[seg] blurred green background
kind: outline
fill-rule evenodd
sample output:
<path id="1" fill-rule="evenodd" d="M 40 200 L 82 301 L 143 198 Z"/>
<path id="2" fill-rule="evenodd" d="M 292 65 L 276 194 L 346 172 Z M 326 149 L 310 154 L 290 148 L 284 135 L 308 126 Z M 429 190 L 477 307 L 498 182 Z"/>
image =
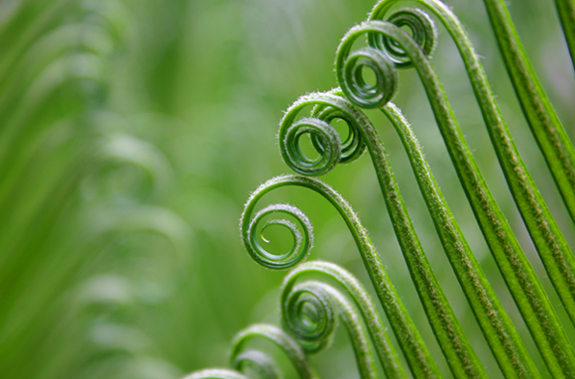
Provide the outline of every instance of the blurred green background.
<path id="1" fill-rule="evenodd" d="M 250 192 L 267 179 L 289 171 L 280 159 L 275 136 L 282 113 L 301 94 L 336 87 L 333 62 L 339 40 L 350 27 L 364 19 L 375 0 L 1 0 L 0 5 L 0 374 L 1 378 L 115 378 L 174 379 L 201 368 L 214 366 L 227 367 L 228 344 L 236 332 L 254 322 L 279 323 L 278 292 L 285 272 L 266 271 L 252 262 L 241 245 L 237 222 Z M 397 102 L 414 126 L 440 184 L 471 245 L 524 336 L 528 335 L 482 238 L 459 185 L 415 72 L 402 71 Z M 368 230 L 405 302 L 444 369 L 446 365 L 434 343 L 396 241 L 367 155 L 356 163 L 337 168 L 323 179 L 352 203 Z M 572 67 L 551 0 L 510 1 L 510 10 L 534 65 L 571 137 L 575 137 L 575 90 Z M 473 0 L 448 0 L 470 32 L 520 150 L 572 246 L 575 233 L 514 98 L 481 2 Z M 440 40 L 433 61 L 445 86 L 460 123 L 486 177 L 544 282 L 545 275 L 507 190 L 454 44 L 440 25 Z M 369 113 L 380 132 L 426 252 L 488 370 L 497 378 L 497 369 L 441 249 L 398 138 L 379 114 Z M 315 227 L 316 243 L 311 257 L 339 263 L 367 282 L 360 258 L 343 223 L 326 202 L 302 189 L 283 189 L 268 197 L 270 201 L 292 202 L 307 213 Z M 323 377 L 358 377 L 344 333 L 339 333 L 333 347 L 313 358 Z"/>

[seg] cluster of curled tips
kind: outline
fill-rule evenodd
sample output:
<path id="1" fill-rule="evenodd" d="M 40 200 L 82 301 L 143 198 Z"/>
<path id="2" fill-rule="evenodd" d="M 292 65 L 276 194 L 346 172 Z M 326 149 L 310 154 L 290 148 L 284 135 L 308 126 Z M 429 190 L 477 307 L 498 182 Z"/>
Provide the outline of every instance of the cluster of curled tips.
<path id="1" fill-rule="evenodd" d="M 412 65 L 413 56 L 405 49 L 401 40 L 406 38 L 414 42 L 422 51 L 424 56 L 430 56 L 436 44 L 437 33 L 432 20 L 426 13 L 418 9 L 410 8 L 402 8 L 389 13 L 384 20 L 370 20 L 351 28 L 343 38 L 336 53 L 336 71 L 338 82 L 346 96 L 356 105 L 362 108 L 381 108 L 392 99 L 397 90 L 398 80 L 396 67 L 408 67 Z M 354 43 L 361 36 L 367 36 L 368 46 L 352 51 Z M 365 79 L 367 69 L 373 73 L 374 78 L 371 82 Z"/>
<path id="2" fill-rule="evenodd" d="M 302 96 L 289 107 L 280 124 L 279 137 L 280 149 L 283 159 L 289 167 L 300 174 L 308 176 L 319 176 L 327 173 L 339 163 L 350 163 L 359 157 L 365 152 L 366 148 L 361 130 L 362 124 L 369 122 L 362 113 L 343 97 L 337 95 L 337 90 L 329 92 L 321 93 L 313 93 Z M 319 156 L 315 158 L 308 157 L 301 148 L 302 137 L 307 134 L 310 138 L 313 147 Z M 347 137 L 342 139 L 331 123 L 336 120 L 342 120 L 348 127 Z M 299 114 L 305 107 L 311 107 L 310 117 L 298 119 Z"/>

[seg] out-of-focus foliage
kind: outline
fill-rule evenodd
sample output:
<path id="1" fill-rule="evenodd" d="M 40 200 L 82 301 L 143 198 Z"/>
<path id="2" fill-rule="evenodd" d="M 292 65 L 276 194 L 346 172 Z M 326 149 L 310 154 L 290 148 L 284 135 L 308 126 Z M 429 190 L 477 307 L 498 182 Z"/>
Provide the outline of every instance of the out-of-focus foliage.
<path id="1" fill-rule="evenodd" d="M 279 322 L 278 287 L 285 274 L 262 270 L 250 260 L 241 245 L 236 224 L 248 193 L 264 180 L 288 170 L 281 161 L 274 137 L 282 111 L 303 92 L 334 87 L 333 61 L 340 37 L 358 20 L 364 19 L 373 0 L 175 0 L 7 0 L 0 2 L 0 290 L 0 373 L 7 378 L 174 378 L 206 366 L 226 366 L 228 342 L 237 331 L 254 322 Z M 413 124 L 439 182 L 467 238 L 523 335 L 528 333 L 508 294 L 473 218 L 450 162 L 414 72 L 401 72 L 401 94 L 395 99 Z M 519 148 L 572 245 L 575 234 L 539 153 L 534 154 L 534 144 L 504 72 L 482 3 L 469 0 L 449 0 L 450 4 L 469 30 Z M 573 71 L 552 3 L 532 0 L 511 2 L 511 12 L 535 67 L 565 125 L 575 122 Z M 369 231 L 393 280 L 424 336 L 431 336 L 384 209 L 370 164 L 365 158 L 347 167 L 341 167 L 324 178 L 351 202 Z M 454 46 L 440 28 L 440 40 L 433 60 L 484 174 L 540 274 L 540 267 L 505 185 L 459 58 L 455 58 Z M 453 304 L 464 303 L 443 253 L 440 245 L 413 178 L 399 140 L 380 116 L 374 114 L 410 211 L 432 265 Z M 282 201 L 290 200 L 306 211 L 315 227 L 317 247 L 311 255 L 342 265 L 363 279 L 365 275 L 349 234 L 328 205 L 296 190 L 282 193 Z M 323 377 L 357 377 L 349 348 L 342 334 L 329 352 L 315 359 Z M 496 365 L 478 331 L 470 308 L 455 308 L 487 366 Z"/>

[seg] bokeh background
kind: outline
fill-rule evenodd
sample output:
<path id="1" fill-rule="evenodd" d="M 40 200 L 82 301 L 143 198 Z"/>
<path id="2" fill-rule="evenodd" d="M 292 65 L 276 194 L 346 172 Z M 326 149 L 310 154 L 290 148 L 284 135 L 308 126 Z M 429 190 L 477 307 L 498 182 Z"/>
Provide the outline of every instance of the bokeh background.
<path id="1" fill-rule="evenodd" d="M 256 321 L 279 324 L 278 293 L 284 273 L 262 269 L 250 260 L 239 239 L 238 221 L 247 197 L 261 182 L 289 171 L 280 158 L 275 135 L 283 111 L 302 94 L 336 87 L 333 63 L 340 37 L 370 11 L 374 0 L 1 0 L 0 5 L 0 374 L 1 378 L 62 378 L 175 379 L 201 367 L 227 367 L 229 343 L 236 332 Z M 414 126 L 440 184 L 471 245 L 524 336 L 528 336 L 479 231 L 459 185 L 415 72 L 401 71 L 400 91 L 395 100 Z M 368 156 L 348 166 L 338 167 L 324 179 L 349 200 L 366 226 L 405 302 L 442 367 L 447 368 L 429 330 L 393 233 Z M 571 137 L 575 137 L 575 90 L 572 67 L 551 0 L 511 0 L 510 10 L 534 65 Z M 447 0 L 466 26 L 486 69 L 505 116 L 528 165 L 572 246 L 575 233 L 515 100 L 481 2 L 473 0 Z M 460 123 L 486 177 L 546 286 L 550 288 L 507 190 L 454 44 L 440 25 L 440 41 L 433 59 Z M 369 113 L 381 134 L 425 250 L 471 339 L 493 377 L 500 376 L 446 261 L 398 139 L 379 113 Z M 360 258 L 342 221 L 324 200 L 301 189 L 282 189 L 265 200 L 291 202 L 306 211 L 315 227 L 316 243 L 311 257 L 339 263 L 367 282 Z M 339 332 L 332 347 L 312 358 L 323 377 L 358 377 L 345 333 Z"/>

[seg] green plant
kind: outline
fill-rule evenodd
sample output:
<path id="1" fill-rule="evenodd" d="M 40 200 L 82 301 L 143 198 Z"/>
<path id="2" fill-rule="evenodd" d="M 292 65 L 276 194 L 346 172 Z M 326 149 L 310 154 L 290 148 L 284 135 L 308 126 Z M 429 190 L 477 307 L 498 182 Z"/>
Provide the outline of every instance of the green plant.
<path id="1" fill-rule="evenodd" d="M 452 375 L 441 348 L 449 352 L 452 369 L 496 378 L 502 375 L 472 311 L 489 315 L 483 326 L 490 329 L 492 304 L 469 307 L 415 178 L 419 177 L 439 223 L 450 215 L 427 169 L 429 165 L 456 220 L 443 236 L 444 242 L 461 241 L 450 254 L 452 262 L 469 262 L 458 270 L 462 278 L 476 275 L 467 254 L 471 249 L 489 281 L 468 287 L 470 295 L 492 286 L 541 376 L 551 377 L 490 253 L 444 145 L 416 70 L 398 70 L 398 92 L 384 109 L 359 109 L 342 92 L 328 91 L 301 97 L 306 107 L 291 106 L 283 131 L 302 132 L 302 116 L 314 116 L 307 126 L 328 133 L 314 144 L 304 132 L 298 146 L 311 158 L 333 150 L 325 171 L 337 162 L 338 139 L 347 140 L 346 117 L 370 145 L 348 141 L 344 153 L 350 161 L 370 146 L 396 221 L 391 223 L 367 154 L 324 175 L 321 180 L 286 174 L 267 183 L 273 190 L 262 188 L 253 215 L 275 201 L 297 205 L 306 215 L 284 205 L 279 212 L 294 211 L 303 221 L 301 244 L 305 251 L 307 216 L 314 224 L 313 262 L 301 263 L 290 272 L 265 269 L 248 259 L 237 232 L 237 220 L 249 190 L 287 169 L 273 141 L 282 110 L 306 91 L 332 88 L 336 83 L 332 67 L 339 40 L 373 6 L 374 0 L 209 0 L 2 0 L 0 4 L 0 374 L 1 378 L 176 379 L 202 367 L 227 367 L 226 347 L 232 339 L 232 369 L 193 374 L 197 376 L 266 377 L 382 377 L 384 371 L 411 376 L 402 348 L 411 350 L 410 362 L 417 370 Z M 437 24 L 438 36 L 433 61 L 473 155 L 509 223 L 518 243 L 502 246 L 500 263 L 522 247 L 554 308 L 570 343 L 575 337 L 574 327 L 538 257 L 506 185 L 456 49 L 440 19 L 424 9 Z M 460 17 L 478 51 L 515 142 L 567 240 L 573 247 L 575 232 L 568 211 L 524 120 L 497 48 L 483 3 L 469 0 L 445 0 Z M 553 4 L 536 0 L 509 0 L 511 13 L 534 66 L 566 127 L 574 122 L 571 106 L 575 97 L 571 64 Z M 293 237 L 285 226 L 299 221 L 272 209 L 260 219 L 266 240 L 256 239 L 269 253 L 284 252 Z M 564 151 L 555 149 L 562 133 L 543 131 L 553 139 L 550 162 L 555 170 L 571 166 Z M 525 110 L 544 109 L 546 102 L 538 86 L 530 84 Z M 520 279 L 514 293 L 525 292 L 524 262 L 514 260 L 508 277 Z M 350 221 L 355 240 L 332 204 L 304 186 L 311 186 L 331 197 Z M 279 298 L 304 312 L 291 314 L 281 332 Z M 416 283 L 422 294 L 443 343 L 438 344 L 416 291 Z M 402 246 L 413 249 L 406 262 L 416 270 L 413 281 L 393 229 L 404 231 Z M 541 125 L 555 125 L 550 109 L 532 114 Z M 565 26 L 572 17 L 571 2 L 557 2 Z M 382 286 L 374 291 L 362 259 L 375 262 L 369 270 Z M 513 65 L 521 84 L 532 69 Z M 523 309 L 534 311 L 536 328 L 540 309 L 527 302 Z M 498 356 L 503 361 L 522 351 L 511 349 Z M 403 302 L 379 305 L 378 295 Z M 398 343 L 390 324 L 407 337 Z M 365 46 L 360 35 L 349 54 Z M 365 68 L 367 83 L 375 82 L 370 68 Z M 403 13 L 393 16 L 411 23 L 411 15 Z M 326 314 L 325 329 L 313 327 Z M 539 340 L 543 347 L 549 340 L 544 329 Z M 571 182 L 563 180 L 568 203 Z M 409 168 L 410 160 L 417 164 L 417 177 Z M 290 222 L 273 223 L 278 214 Z M 361 226 L 348 204 L 360 213 Z M 356 238 L 363 255 L 354 254 Z M 328 339 L 313 339 L 322 330 Z M 309 354 L 328 345 L 330 351 Z M 388 156 L 379 154 L 382 141 Z M 566 26 L 567 41 L 574 32 Z M 466 366 L 475 359 L 481 367 Z M 413 137 L 416 133 L 427 156 Z M 393 81 L 393 70 L 384 74 Z"/>
<path id="2" fill-rule="evenodd" d="M 324 175 L 339 163 L 351 163 L 367 150 L 372 160 L 393 227 L 426 314 L 454 377 L 488 377 L 431 268 L 415 231 L 378 133 L 362 109 L 380 109 L 395 128 L 407 153 L 421 192 L 447 256 L 501 371 L 506 378 L 540 378 L 543 368 L 537 366 L 466 241 L 436 182 L 413 131 L 398 107 L 390 102 L 398 85 L 397 68 L 413 67 L 419 76 L 453 164 L 486 241 L 551 376 L 555 378 L 569 378 L 575 376 L 575 353 L 556 312 L 504 215 L 490 192 L 459 126 L 440 81 L 429 59 L 435 43 L 435 29 L 429 16 L 418 8 L 391 9 L 399 1 L 383 0 L 376 5 L 365 22 L 352 28 L 344 37 L 336 53 L 336 75 L 341 89 L 301 96 L 287 111 L 280 124 L 279 141 L 282 157 L 289 168 L 304 176 L 283 176 L 272 179 L 256 190 L 247 202 L 241 222 L 241 231 L 244 244 L 252 258 L 265 267 L 283 269 L 291 267 L 301 261 L 312 246 L 311 224 L 301 210 L 289 205 L 269 206 L 254 214 L 255 205 L 262 196 L 275 189 L 289 185 L 309 188 L 325 197 L 338 211 L 351 231 L 377 295 L 413 376 L 417 378 L 443 377 L 389 278 L 364 228 L 347 202 L 329 186 L 308 176 Z M 562 304 L 572 321 L 574 285 L 573 254 L 521 158 L 502 116 L 481 64 L 465 31 L 453 13 L 439 0 L 419 0 L 418 4 L 438 18 L 454 40 L 462 58 L 491 140 L 513 197 Z M 518 98 L 571 216 L 574 190 L 574 156 L 573 147 L 530 66 L 503 2 L 485 0 L 487 9 Z M 282 293 L 282 316 L 284 325 L 310 354 L 326 345 L 305 335 L 319 325 L 330 329 L 320 316 L 332 314 L 319 301 L 331 297 L 343 320 L 354 320 L 340 300 L 321 284 L 315 283 L 296 289 L 308 295 L 300 302 Z M 335 266 L 313 261 L 290 273 L 283 286 L 285 292 L 292 290 L 292 279 L 303 272 L 318 271 L 337 278 L 362 310 L 383 368 L 388 377 L 406 377 L 390 342 L 381 329 L 378 317 L 364 301 L 363 291 L 355 292 L 355 280 Z M 378 373 L 360 327 L 347 326 L 362 377 L 377 377 Z M 288 253 L 275 255 L 263 248 L 258 238 L 275 225 L 287 227 L 295 243 Z M 344 121 L 349 131 L 343 141 L 332 125 L 338 120 Z M 557 1 L 561 16 L 572 6 L 570 1 Z M 568 41 L 574 24 L 561 17 Z M 359 37 L 367 37 L 368 46 L 352 50 Z M 318 157 L 313 157 L 302 145 L 307 137 Z M 273 214 L 290 215 L 292 219 L 268 219 Z M 309 117 L 298 117 L 300 112 L 311 108 Z M 375 79 L 366 79 L 366 71 L 371 71 Z"/>

